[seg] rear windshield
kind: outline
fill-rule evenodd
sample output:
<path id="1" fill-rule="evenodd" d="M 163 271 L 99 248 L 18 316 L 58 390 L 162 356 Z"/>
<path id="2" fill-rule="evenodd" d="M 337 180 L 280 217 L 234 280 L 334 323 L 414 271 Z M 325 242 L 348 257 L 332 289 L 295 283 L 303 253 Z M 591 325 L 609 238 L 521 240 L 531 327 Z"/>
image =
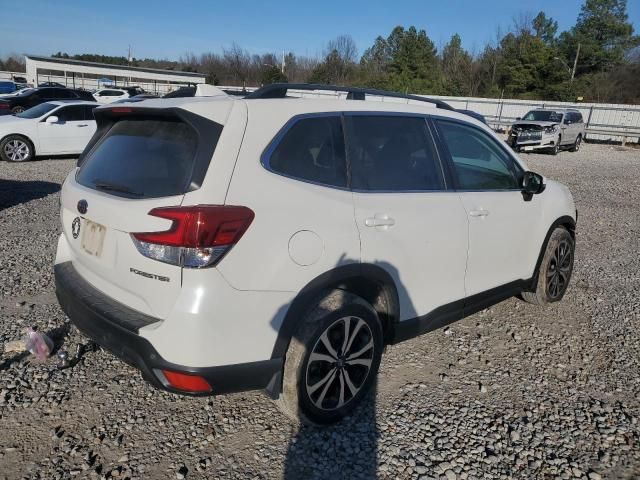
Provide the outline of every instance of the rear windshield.
<path id="1" fill-rule="evenodd" d="M 185 194 L 191 178 L 197 147 L 197 134 L 191 127 L 182 121 L 170 120 L 131 119 L 118 121 L 87 156 L 84 160 L 77 175 L 77 181 L 82 185 L 114 195 L 130 198 L 153 198 Z"/>

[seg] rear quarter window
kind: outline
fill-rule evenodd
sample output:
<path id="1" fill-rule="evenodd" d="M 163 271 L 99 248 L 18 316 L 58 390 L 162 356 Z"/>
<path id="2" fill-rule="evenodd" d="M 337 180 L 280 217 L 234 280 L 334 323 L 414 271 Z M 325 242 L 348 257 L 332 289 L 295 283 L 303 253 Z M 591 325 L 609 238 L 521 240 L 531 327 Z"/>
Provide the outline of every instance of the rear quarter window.
<path id="1" fill-rule="evenodd" d="M 188 124 L 180 120 L 162 119 L 151 119 L 128 119 L 117 121 L 85 157 L 77 174 L 77 181 L 82 185 L 114 195 L 132 198 L 153 198 L 185 194 L 190 183 L 198 146 L 198 137 L 196 131 Z"/>

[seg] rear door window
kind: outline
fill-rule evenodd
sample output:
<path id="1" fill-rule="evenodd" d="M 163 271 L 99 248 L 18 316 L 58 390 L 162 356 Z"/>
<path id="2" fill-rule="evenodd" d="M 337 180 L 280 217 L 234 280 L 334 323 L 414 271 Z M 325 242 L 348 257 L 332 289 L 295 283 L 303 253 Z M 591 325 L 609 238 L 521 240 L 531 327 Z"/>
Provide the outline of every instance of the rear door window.
<path id="1" fill-rule="evenodd" d="M 445 188 L 441 167 L 424 118 L 408 116 L 360 115 L 347 115 L 347 140 L 352 179 L 352 188 L 357 190 L 378 191 L 435 191 Z"/>
<path id="2" fill-rule="evenodd" d="M 130 198 L 153 198 L 184 194 L 189 187 L 198 145 L 197 134 L 191 126 L 179 120 L 145 118 L 121 120 L 114 124 L 83 161 L 77 175 L 77 181 L 82 185 L 114 195 Z"/>
<path id="3" fill-rule="evenodd" d="M 340 116 L 323 116 L 299 119 L 287 129 L 281 139 L 277 140 L 272 150 L 267 152 L 264 162 L 267 167 L 273 171 L 298 179 L 330 186 L 347 187 L 347 182 L 344 141 Z"/>

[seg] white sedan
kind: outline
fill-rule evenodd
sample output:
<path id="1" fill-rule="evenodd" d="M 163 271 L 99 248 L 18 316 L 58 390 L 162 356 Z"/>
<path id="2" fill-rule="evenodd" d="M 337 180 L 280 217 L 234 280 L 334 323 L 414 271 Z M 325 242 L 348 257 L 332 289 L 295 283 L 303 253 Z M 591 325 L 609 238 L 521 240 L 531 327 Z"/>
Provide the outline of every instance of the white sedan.
<path id="1" fill-rule="evenodd" d="M 38 105 L 23 112 L 15 115 L 0 116 L 0 159 L 7 161 L 18 162 L 29 161 L 37 155 L 51 155 L 78 154 L 82 152 L 96 130 L 96 124 L 93 114 L 93 110 L 100 105 L 94 102 L 82 101 L 67 102 L 63 101 L 53 101 Z"/>

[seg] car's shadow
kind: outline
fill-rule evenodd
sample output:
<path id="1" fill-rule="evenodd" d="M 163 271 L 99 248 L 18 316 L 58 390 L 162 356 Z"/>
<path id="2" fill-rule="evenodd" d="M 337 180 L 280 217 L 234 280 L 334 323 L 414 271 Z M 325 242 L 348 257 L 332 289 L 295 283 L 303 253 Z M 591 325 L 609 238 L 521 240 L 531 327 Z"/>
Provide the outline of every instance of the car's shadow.
<path id="1" fill-rule="evenodd" d="M 61 184 L 45 181 L 31 181 L 9 180 L 0 178 L 0 211 L 35 199 L 42 198 L 57 192 L 61 189 Z"/>

